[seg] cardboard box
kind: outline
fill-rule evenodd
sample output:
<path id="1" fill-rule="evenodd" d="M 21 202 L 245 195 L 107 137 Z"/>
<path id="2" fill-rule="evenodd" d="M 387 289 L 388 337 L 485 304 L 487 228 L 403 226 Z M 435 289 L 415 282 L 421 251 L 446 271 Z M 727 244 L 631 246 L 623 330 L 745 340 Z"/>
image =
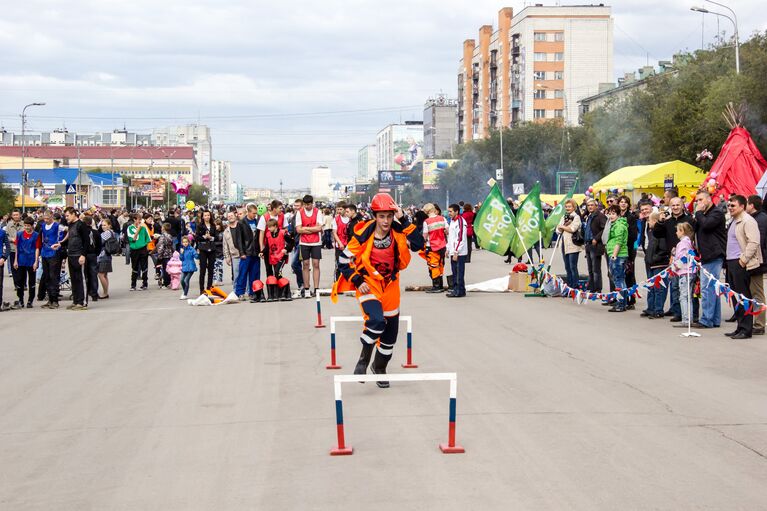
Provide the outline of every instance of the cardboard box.
<path id="1" fill-rule="evenodd" d="M 520 273 L 515 273 L 511 272 L 509 278 L 509 289 L 514 292 L 518 292 L 527 293 L 533 292 L 533 289 L 529 287 L 530 281 L 530 276 L 526 273 L 518 272 Z"/>

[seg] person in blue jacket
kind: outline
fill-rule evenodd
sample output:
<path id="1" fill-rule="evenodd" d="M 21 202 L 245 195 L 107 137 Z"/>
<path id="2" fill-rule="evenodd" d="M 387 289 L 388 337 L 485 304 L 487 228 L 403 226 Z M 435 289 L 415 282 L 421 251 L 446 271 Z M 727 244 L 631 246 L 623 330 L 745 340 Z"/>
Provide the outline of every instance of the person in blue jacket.
<path id="1" fill-rule="evenodd" d="M 197 266 L 195 260 L 199 257 L 195 248 L 191 245 L 188 236 L 183 236 L 181 247 L 179 251 L 182 264 L 182 278 L 181 282 L 182 288 L 181 300 L 186 299 L 189 291 L 190 282 L 192 277 L 197 270 Z"/>
<path id="2" fill-rule="evenodd" d="M 14 304 L 13 308 L 18 309 L 23 308 L 24 302 L 25 280 L 28 286 L 28 295 L 27 308 L 33 308 L 33 302 L 35 297 L 36 281 L 36 273 L 39 260 L 41 244 L 41 238 L 39 233 L 34 231 L 34 222 L 32 218 L 28 217 L 24 219 L 24 229 L 16 234 L 16 258 L 14 265 L 16 279 L 15 286 L 18 299 Z"/>
<path id="3" fill-rule="evenodd" d="M 42 276 L 40 280 L 40 287 L 37 298 L 41 302 L 47 294 L 48 300 L 42 307 L 48 309 L 58 309 L 59 305 L 60 277 L 62 263 L 61 252 L 61 243 L 64 233 L 61 231 L 59 222 L 54 221 L 54 217 L 50 211 L 43 212 L 43 221 L 38 228 L 42 239 L 42 244 L 40 254 L 40 263 L 42 267 Z"/>
<path id="4" fill-rule="evenodd" d="M 9 257 L 10 251 L 10 246 L 8 238 L 4 229 L 0 228 L 0 311 L 4 311 L 8 309 L 8 304 L 3 301 L 3 283 L 5 268 L 5 264 Z"/>

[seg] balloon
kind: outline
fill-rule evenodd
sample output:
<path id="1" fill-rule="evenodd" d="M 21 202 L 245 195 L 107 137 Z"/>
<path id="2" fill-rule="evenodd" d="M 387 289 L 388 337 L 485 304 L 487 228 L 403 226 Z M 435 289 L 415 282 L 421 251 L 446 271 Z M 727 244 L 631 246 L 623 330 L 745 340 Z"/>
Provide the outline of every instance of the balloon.
<path id="1" fill-rule="evenodd" d="M 588 188 L 588 192 L 593 192 L 593 186 L 591 186 Z"/>
<path id="2" fill-rule="evenodd" d="M 443 161 L 438 161 L 436 166 L 437 166 L 438 169 L 446 169 L 448 166 L 447 162 Z"/>
<path id="3" fill-rule="evenodd" d="M 266 213 L 267 209 L 265 205 L 263 204 L 259 204 L 257 207 L 257 214 L 260 216 L 262 216 Z"/>
<path id="4" fill-rule="evenodd" d="M 187 210 L 191 211 L 192 210 L 195 208 L 195 204 L 194 201 L 188 200 L 185 205 Z"/>
<path id="5" fill-rule="evenodd" d="M 634 187 L 632 183 L 630 183 L 626 185 L 625 190 L 628 191 L 633 191 Z"/>
<path id="6" fill-rule="evenodd" d="M 708 186 L 716 186 L 716 184 L 717 184 L 715 179 L 710 179 L 708 182 Z"/>
<path id="7" fill-rule="evenodd" d="M 404 161 L 404 155 L 400 154 L 399 154 L 394 158 L 394 162 L 399 165 Z"/>
<path id="8" fill-rule="evenodd" d="M 621 194 L 623 194 L 624 193 L 624 189 L 622 188 L 620 188 L 616 191 Z"/>
<path id="9" fill-rule="evenodd" d="M 718 173 L 716 172 L 712 172 L 710 175 L 711 178 L 716 178 L 718 175 Z"/>

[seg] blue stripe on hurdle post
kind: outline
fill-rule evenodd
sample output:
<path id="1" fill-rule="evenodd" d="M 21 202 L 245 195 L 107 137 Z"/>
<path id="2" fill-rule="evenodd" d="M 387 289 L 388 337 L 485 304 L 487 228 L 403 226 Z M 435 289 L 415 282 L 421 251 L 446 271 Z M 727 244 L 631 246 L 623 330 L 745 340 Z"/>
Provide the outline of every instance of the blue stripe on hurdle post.
<path id="1" fill-rule="evenodd" d="M 353 454 L 353 448 L 345 446 L 345 442 L 343 418 L 343 407 L 341 399 L 336 399 L 335 403 L 336 405 L 337 438 L 338 446 L 329 452 L 333 456 L 349 455 Z"/>
<path id="2" fill-rule="evenodd" d="M 317 323 L 314 328 L 325 328 L 325 326 L 322 321 L 321 307 L 320 292 L 318 289 L 315 289 L 316 299 L 317 319 Z"/>
<path id="3" fill-rule="evenodd" d="M 341 369 L 341 366 L 337 364 L 336 359 L 336 343 L 335 322 L 331 316 L 331 322 L 330 345 L 330 352 L 331 360 L 329 365 L 326 365 L 326 369 L 330 370 L 333 369 Z"/>

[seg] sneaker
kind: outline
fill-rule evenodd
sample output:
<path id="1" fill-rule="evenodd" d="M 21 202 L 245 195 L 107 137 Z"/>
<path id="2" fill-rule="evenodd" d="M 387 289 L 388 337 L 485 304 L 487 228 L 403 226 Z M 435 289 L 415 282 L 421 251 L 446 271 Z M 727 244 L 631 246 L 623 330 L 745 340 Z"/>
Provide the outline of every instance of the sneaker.
<path id="1" fill-rule="evenodd" d="M 78 304 L 73 304 L 72 306 L 68 307 L 69 310 L 76 311 L 85 311 L 87 310 L 87 306 Z"/>
<path id="2" fill-rule="evenodd" d="M 41 309 L 50 309 L 51 307 L 51 303 L 50 301 L 40 306 Z"/>
<path id="3" fill-rule="evenodd" d="M 128 290 L 131 291 L 136 291 L 136 287 L 132 287 Z"/>
<path id="4" fill-rule="evenodd" d="M 682 320 L 683 319 L 679 316 L 673 316 L 669 321 L 673 323 L 681 322 Z"/>
<path id="5" fill-rule="evenodd" d="M 182 293 L 179 299 L 181 300 L 185 300 L 187 299 L 187 295 Z"/>
<path id="6" fill-rule="evenodd" d="M 306 298 L 306 290 L 305 288 L 301 288 L 300 290 L 299 297 L 302 298 Z"/>
<path id="7" fill-rule="evenodd" d="M 49 307 L 50 309 L 54 310 L 59 308 L 59 303 L 57 302 L 52 302 Z"/>
<path id="8" fill-rule="evenodd" d="M 148 288 L 148 286 L 146 285 L 142 285 L 139 289 L 142 291 L 146 291 Z"/>
<path id="9" fill-rule="evenodd" d="M 33 306 L 32 302 L 28 302 L 30 303 L 27 303 L 26 308 L 31 309 L 33 308 Z"/>

